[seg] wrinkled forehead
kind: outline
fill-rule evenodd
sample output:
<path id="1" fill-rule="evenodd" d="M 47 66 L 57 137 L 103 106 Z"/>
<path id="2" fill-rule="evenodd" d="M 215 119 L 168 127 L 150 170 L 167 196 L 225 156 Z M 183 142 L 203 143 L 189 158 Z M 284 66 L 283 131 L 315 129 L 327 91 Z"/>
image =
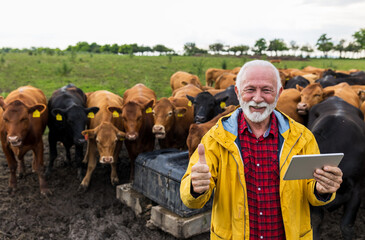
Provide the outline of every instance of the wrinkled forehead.
<path id="1" fill-rule="evenodd" d="M 25 105 L 21 104 L 11 104 L 5 109 L 4 113 L 4 117 L 11 117 L 15 119 L 22 117 L 26 115 L 28 115 L 28 109 Z"/>
<path id="2" fill-rule="evenodd" d="M 277 87 L 277 82 L 276 75 L 274 71 L 271 67 L 265 66 L 252 66 L 248 68 L 247 68 L 245 72 L 243 73 L 242 78 L 241 84 L 242 86 L 249 85 L 255 85 L 259 84 L 264 85 L 269 85 Z"/>
<path id="3" fill-rule="evenodd" d="M 110 124 L 104 124 L 100 125 L 96 133 L 97 134 L 97 138 L 102 139 L 109 140 L 107 139 L 113 140 L 113 138 L 115 138 L 117 134 L 117 131 L 115 127 L 114 127 Z"/>
<path id="4" fill-rule="evenodd" d="M 123 107 L 123 113 L 122 111 L 123 116 L 131 117 L 135 116 L 143 114 L 142 113 L 142 107 L 138 104 L 134 102 L 127 102 Z"/>

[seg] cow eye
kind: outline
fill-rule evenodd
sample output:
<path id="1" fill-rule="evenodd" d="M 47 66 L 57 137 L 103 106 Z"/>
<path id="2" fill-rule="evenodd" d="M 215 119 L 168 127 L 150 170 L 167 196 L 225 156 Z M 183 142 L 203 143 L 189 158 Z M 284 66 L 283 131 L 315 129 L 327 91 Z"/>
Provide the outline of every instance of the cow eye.
<path id="1" fill-rule="evenodd" d="M 27 118 L 23 118 L 19 121 L 24 122 L 28 120 Z"/>
<path id="2" fill-rule="evenodd" d="M 140 121 L 141 119 L 140 115 L 137 119 L 137 121 Z"/>
<path id="3" fill-rule="evenodd" d="M 315 97 L 320 97 L 320 94 L 316 94 L 316 95 L 313 96 Z"/>
<path id="4" fill-rule="evenodd" d="M 168 116 L 172 116 L 172 111 L 170 111 L 169 113 L 168 111 Z"/>
<path id="5" fill-rule="evenodd" d="M 4 119 L 4 122 L 8 123 L 10 121 L 8 119 Z"/>
<path id="6" fill-rule="evenodd" d="M 98 145 L 99 141 L 99 140 L 97 139 L 95 140 Z"/>

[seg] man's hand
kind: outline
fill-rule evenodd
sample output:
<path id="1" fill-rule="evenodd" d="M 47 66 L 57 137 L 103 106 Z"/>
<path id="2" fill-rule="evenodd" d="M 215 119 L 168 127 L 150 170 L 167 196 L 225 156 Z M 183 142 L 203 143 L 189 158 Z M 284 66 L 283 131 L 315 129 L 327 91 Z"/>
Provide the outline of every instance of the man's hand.
<path id="1" fill-rule="evenodd" d="M 317 191 L 321 194 L 332 193 L 336 192 L 339 188 L 343 180 L 342 179 L 343 174 L 340 168 L 336 167 L 328 166 L 324 166 L 324 168 L 322 169 L 316 169 L 314 173 L 314 177 L 317 182 L 316 187 Z"/>
<path id="2" fill-rule="evenodd" d="M 198 161 L 193 167 L 192 165 L 191 174 L 191 182 L 193 187 L 193 191 L 196 193 L 202 193 L 208 190 L 210 182 L 211 174 L 209 170 L 209 167 L 206 162 L 204 145 L 199 143 L 198 148 L 199 159 Z"/>

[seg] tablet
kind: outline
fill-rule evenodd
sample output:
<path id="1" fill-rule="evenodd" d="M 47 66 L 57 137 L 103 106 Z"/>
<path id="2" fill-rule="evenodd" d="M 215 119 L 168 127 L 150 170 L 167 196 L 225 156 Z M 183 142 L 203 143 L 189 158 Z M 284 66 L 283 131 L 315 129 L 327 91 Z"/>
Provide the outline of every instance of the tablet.
<path id="1" fill-rule="evenodd" d="M 313 175 L 315 169 L 319 168 L 323 168 L 324 165 L 334 166 L 338 166 L 344 155 L 343 153 L 329 153 L 327 154 L 323 154 L 301 155 L 297 155 L 293 156 L 288 168 L 284 176 L 284 180 L 312 179 L 314 178 Z"/>

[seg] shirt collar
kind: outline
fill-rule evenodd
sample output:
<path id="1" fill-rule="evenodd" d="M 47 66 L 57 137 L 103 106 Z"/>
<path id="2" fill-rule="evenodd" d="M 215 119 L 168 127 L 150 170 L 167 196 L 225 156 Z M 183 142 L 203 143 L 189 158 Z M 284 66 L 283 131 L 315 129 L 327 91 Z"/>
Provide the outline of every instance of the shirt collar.
<path id="1" fill-rule="evenodd" d="M 275 138 L 278 132 L 277 129 L 277 121 L 274 112 L 272 112 L 270 116 L 270 121 L 268 129 L 267 129 L 263 135 L 264 138 L 268 137 L 270 133 L 271 134 L 272 134 Z M 246 129 L 247 129 L 248 132 L 252 133 L 252 131 L 245 118 L 243 113 L 242 109 L 238 110 L 240 111 L 238 119 L 240 127 L 239 128 L 239 134 L 243 134 Z"/>

